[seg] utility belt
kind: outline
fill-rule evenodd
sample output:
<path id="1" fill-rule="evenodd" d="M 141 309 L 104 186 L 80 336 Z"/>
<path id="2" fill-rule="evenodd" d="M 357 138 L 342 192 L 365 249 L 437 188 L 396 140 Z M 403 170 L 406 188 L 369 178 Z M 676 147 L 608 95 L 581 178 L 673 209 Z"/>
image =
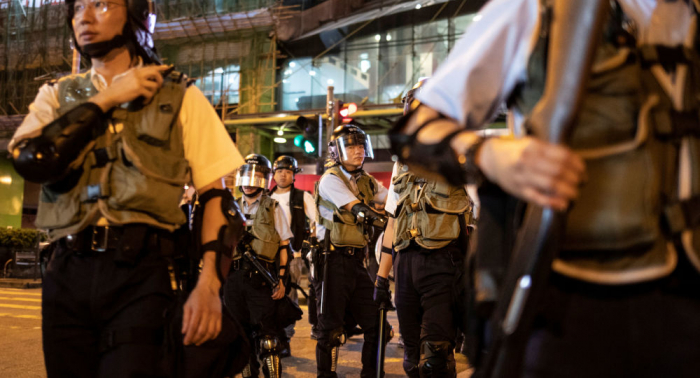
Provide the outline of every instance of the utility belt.
<path id="1" fill-rule="evenodd" d="M 104 253 L 110 251 L 114 252 L 115 260 L 134 263 L 140 253 L 144 250 L 156 250 L 163 256 L 172 256 L 175 250 L 174 235 L 166 230 L 143 224 L 129 224 L 121 226 L 90 226 L 75 234 L 67 235 L 56 242 L 58 246 L 70 252 L 80 255 L 88 255 Z"/>
<path id="2" fill-rule="evenodd" d="M 231 268 L 232 271 L 245 270 L 256 270 L 256 268 L 248 261 L 243 258 L 239 258 L 232 261 Z M 260 259 L 257 261 L 267 270 L 275 276 L 277 272 L 276 264 L 267 262 Z"/>
<path id="3" fill-rule="evenodd" d="M 244 282 L 245 282 L 255 289 L 269 288 L 270 285 L 259 271 L 247 260 L 242 257 L 232 261 L 230 275 L 235 273 L 241 271 L 245 278 Z M 271 263 L 258 259 L 258 262 L 269 272 L 275 277 L 278 277 L 277 269 L 275 263 Z"/>
<path id="4" fill-rule="evenodd" d="M 364 257 L 365 248 L 351 247 L 340 247 L 330 244 L 330 253 L 339 253 L 346 256 L 361 259 L 365 258 Z"/>

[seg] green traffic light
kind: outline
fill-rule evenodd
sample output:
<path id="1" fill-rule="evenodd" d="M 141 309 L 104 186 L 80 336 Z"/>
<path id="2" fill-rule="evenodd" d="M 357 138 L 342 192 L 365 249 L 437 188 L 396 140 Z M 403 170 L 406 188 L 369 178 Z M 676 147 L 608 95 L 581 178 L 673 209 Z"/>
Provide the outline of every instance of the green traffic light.
<path id="1" fill-rule="evenodd" d="M 315 153 L 316 148 L 315 147 L 310 141 L 306 140 L 304 142 L 304 149 L 307 154 L 311 154 Z"/>
<path id="2" fill-rule="evenodd" d="M 294 139 L 293 143 L 294 143 L 295 146 L 300 147 L 301 147 L 302 143 L 304 140 L 304 139 L 303 135 L 297 135 Z"/>

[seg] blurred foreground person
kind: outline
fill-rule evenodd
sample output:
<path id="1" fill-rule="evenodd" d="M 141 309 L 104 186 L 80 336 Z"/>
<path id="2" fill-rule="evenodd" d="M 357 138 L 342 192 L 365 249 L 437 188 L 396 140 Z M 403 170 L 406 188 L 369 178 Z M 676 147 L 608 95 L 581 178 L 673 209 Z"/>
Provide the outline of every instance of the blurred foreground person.
<path id="1" fill-rule="evenodd" d="M 183 75 L 160 63 L 150 35 L 155 22 L 154 3 L 143 0 L 86 1 L 66 0 L 67 20 L 76 48 L 92 62 L 90 72 L 71 75 L 42 86 L 27 115 L 9 145 L 16 169 L 26 180 L 42 184 L 36 223 L 38 228 L 47 229 L 55 247 L 43 277 L 42 312 L 43 346 L 48 377 L 162 377 L 183 374 L 193 367 L 182 359 L 182 344 L 208 346 L 222 330 L 222 308 L 219 292 L 232 250 L 243 229 L 243 220 L 227 191 L 223 190 L 220 178 L 241 165 L 243 160 L 208 100 Z M 197 231 L 204 265 L 183 309 L 178 309 L 168 270 L 168 259 L 185 248 L 176 245 L 173 232 L 188 220 L 178 205 L 186 184 L 191 181 L 199 192 L 204 213 Z M 184 319 L 170 331 L 169 325 L 177 315 Z M 197 371 L 214 374 L 200 366 Z"/>
<path id="2" fill-rule="evenodd" d="M 413 171 L 435 172 L 453 184 L 477 183 L 481 205 L 474 279 L 473 310 L 482 321 L 491 312 L 494 320 L 487 332 L 483 327 L 470 361 L 478 365 L 477 375 L 543 377 L 693 377 L 699 372 L 700 294 L 697 290 L 700 262 L 700 134 L 698 6 L 697 1 L 641 1 L 497 0 L 489 2 L 421 93 L 392 133 L 392 149 Z M 485 127 L 504 102 L 510 107 L 510 125 L 518 138 L 487 138 L 472 130 Z M 503 351 L 514 352 L 509 359 L 500 359 Z"/>

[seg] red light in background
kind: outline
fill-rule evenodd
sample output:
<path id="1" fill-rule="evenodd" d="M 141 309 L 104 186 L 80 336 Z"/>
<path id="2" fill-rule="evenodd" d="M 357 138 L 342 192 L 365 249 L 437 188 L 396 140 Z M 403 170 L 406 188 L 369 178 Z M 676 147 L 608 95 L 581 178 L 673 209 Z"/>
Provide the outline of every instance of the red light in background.
<path id="1" fill-rule="evenodd" d="M 347 117 L 352 114 L 356 112 L 358 108 L 356 103 L 349 103 L 344 105 L 344 106 L 339 112 L 342 117 Z"/>

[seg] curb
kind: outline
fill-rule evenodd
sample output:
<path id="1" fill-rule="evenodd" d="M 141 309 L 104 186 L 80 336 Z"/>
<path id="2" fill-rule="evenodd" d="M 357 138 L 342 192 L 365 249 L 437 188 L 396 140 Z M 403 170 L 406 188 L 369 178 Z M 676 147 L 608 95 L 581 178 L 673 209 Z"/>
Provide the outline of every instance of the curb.
<path id="1" fill-rule="evenodd" d="M 0 282 L 0 288 L 4 288 L 27 289 L 33 289 L 42 287 L 42 281 L 26 281 L 22 280 L 2 279 Z"/>

